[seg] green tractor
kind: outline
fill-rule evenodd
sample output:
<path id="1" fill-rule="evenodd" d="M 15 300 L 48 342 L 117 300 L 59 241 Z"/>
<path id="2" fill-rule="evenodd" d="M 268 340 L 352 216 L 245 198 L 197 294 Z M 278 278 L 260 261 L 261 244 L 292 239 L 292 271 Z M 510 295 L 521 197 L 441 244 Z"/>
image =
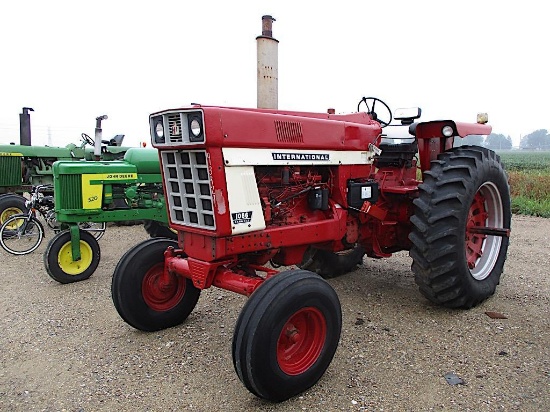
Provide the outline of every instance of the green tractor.
<path id="1" fill-rule="evenodd" d="M 58 161 L 53 164 L 54 199 L 57 222 L 64 228 L 49 242 L 44 255 L 45 268 L 50 277 L 61 283 L 71 283 L 89 278 L 95 272 L 100 260 L 100 249 L 97 240 L 87 232 L 79 228 L 78 223 L 87 222 L 106 222 L 145 221 L 144 227 L 151 237 L 165 237 L 176 239 L 176 235 L 168 226 L 168 220 L 157 149 L 130 148 L 126 152 L 122 161 L 94 161 L 84 162 Z"/>
<path id="2" fill-rule="evenodd" d="M 81 135 L 82 141 L 79 146 L 71 143 L 65 147 L 31 146 L 30 117 L 29 111 L 34 110 L 25 106 L 20 116 L 20 144 L 0 145 L 0 225 L 12 215 L 26 211 L 24 193 L 30 193 L 33 186 L 53 184 L 53 162 L 61 160 L 76 162 L 83 160 L 104 160 L 111 161 L 123 158 L 128 147 L 120 147 L 125 135 L 117 135 L 109 140 L 102 140 L 101 122 L 108 117 L 104 115 L 96 118 L 95 140 L 85 133 Z"/>

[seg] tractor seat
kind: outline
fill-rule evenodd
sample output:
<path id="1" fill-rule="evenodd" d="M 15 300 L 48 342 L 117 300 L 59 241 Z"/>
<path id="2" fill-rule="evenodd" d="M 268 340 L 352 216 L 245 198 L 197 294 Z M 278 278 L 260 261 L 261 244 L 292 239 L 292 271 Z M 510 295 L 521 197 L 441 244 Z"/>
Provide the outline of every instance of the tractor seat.
<path id="1" fill-rule="evenodd" d="M 406 164 L 410 168 L 411 162 L 418 151 L 418 147 L 416 139 L 410 130 L 414 123 L 407 127 L 400 125 L 391 125 L 385 128 L 382 137 L 378 146 L 382 153 L 374 158 L 376 167 L 401 167 Z"/>

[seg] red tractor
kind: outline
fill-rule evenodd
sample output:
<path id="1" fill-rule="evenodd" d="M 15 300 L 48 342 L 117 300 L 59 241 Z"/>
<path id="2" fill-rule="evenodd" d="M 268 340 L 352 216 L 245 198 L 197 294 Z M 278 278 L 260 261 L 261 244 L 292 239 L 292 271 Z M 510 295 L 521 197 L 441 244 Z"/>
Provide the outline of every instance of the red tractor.
<path id="1" fill-rule="evenodd" d="M 423 295 L 433 302 L 452 308 L 471 308 L 493 294 L 500 278 L 507 253 L 511 219 L 509 185 L 498 155 L 485 148 L 473 146 L 453 147 L 454 139 L 472 134 L 487 135 L 492 131 L 483 116 L 475 123 L 461 123 L 450 120 L 417 122 L 421 109 L 397 110 L 394 116 L 402 125 L 392 126 L 392 111 L 378 98 L 362 98 L 355 114 L 315 113 L 193 105 L 187 108 L 157 112 L 150 116 L 152 143 L 159 151 L 171 228 L 178 230 L 178 241 L 157 238 L 144 241 L 122 257 L 113 274 L 112 295 L 116 309 L 126 322 L 139 330 L 152 331 L 179 325 L 191 314 L 202 290 L 214 286 L 249 296 L 237 321 L 232 342 L 233 365 L 241 381 L 253 394 L 271 401 L 283 401 L 313 386 L 328 368 L 339 343 L 342 322 L 340 302 L 334 290 L 325 279 L 352 271 L 365 255 L 380 259 L 400 250 L 409 250 L 415 279 Z M 384 121 L 374 107 L 388 111 Z M 293 265 L 299 267 L 278 272 L 277 267 Z M 390 129 L 403 129 L 398 139 Z M 363 103 L 367 112 L 359 111 Z"/>

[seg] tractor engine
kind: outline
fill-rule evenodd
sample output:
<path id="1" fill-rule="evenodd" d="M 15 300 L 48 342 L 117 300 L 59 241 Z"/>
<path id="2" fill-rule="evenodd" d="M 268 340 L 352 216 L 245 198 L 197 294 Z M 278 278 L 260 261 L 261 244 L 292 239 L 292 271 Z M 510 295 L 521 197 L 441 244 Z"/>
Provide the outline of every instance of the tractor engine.
<path id="1" fill-rule="evenodd" d="M 320 170 L 312 167 L 290 166 L 283 167 L 257 167 L 255 171 L 257 178 L 258 189 L 266 226 L 283 226 L 327 219 L 324 212 L 328 210 L 328 203 L 330 187 L 329 170 Z"/>

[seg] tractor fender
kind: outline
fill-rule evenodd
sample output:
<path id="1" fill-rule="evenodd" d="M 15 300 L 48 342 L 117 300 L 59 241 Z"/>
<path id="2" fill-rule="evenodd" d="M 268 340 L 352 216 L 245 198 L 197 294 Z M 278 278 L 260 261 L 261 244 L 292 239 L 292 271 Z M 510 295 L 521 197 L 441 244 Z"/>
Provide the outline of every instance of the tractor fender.
<path id="1" fill-rule="evenodd" d="M 474 123 L 460 122 L 456 122 L 452 120 L 436 120 L 438 121 L 416 122 L 409 126 L 409 133 L 417 137 L 417 139 L 427 139 L 437 137 L 444 137 L 442 133 L 442 128 L 445 126 L 451 126 L 453 130 L 453 136 L 465 137 L 469 135 L 489 135 L 493 128 L 487 124 Z"/>

